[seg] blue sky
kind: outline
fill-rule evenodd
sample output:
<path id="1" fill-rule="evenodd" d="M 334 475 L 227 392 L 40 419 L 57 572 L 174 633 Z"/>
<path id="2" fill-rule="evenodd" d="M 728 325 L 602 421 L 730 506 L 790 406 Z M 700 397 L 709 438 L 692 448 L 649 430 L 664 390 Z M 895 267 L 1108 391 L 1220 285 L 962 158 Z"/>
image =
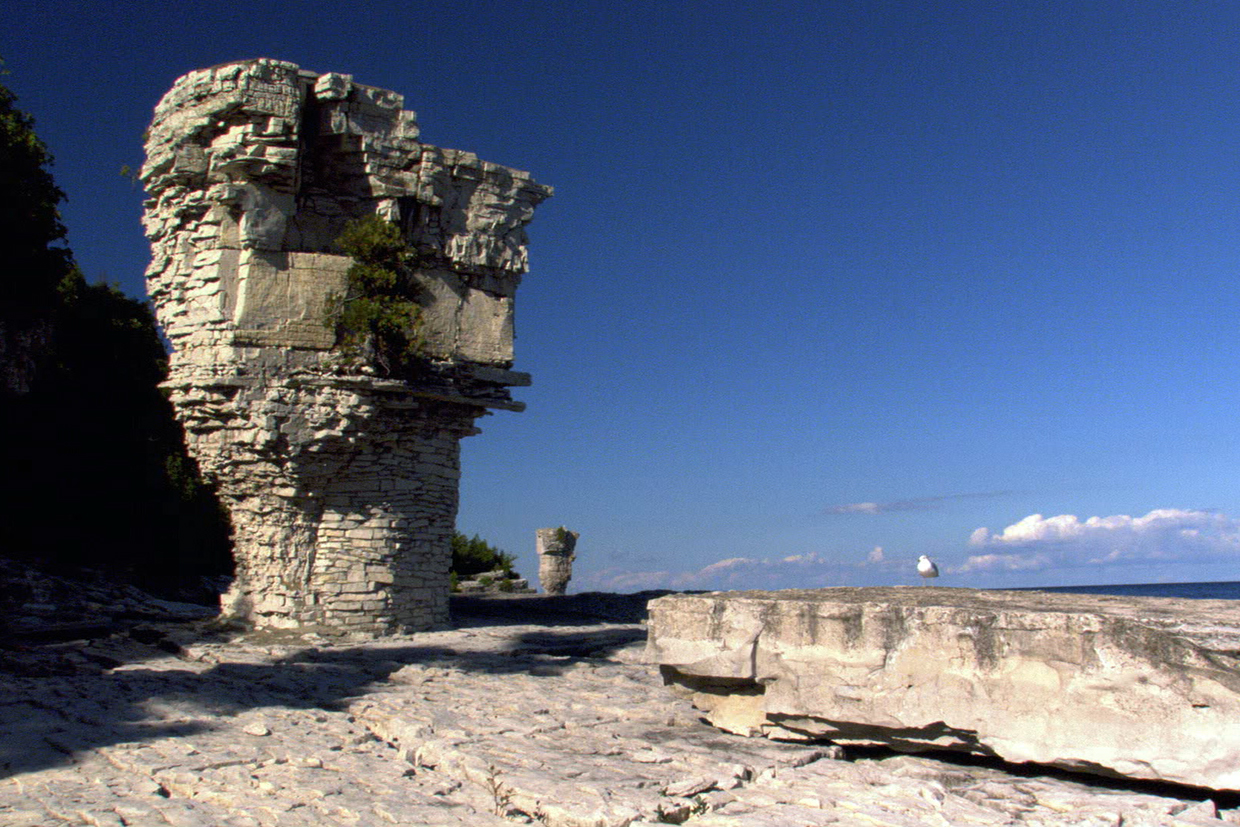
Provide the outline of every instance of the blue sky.
<path id="1" fill-rule="evenodd" d="M 1230 2 L 1092 2 L 538 3 L 44 2 L 9 0 L 0 45 L 12 88 L 54 153 L 72 247 L 87 273 L 140 296 L 148 249 L 139 224 L 142 196 L 117 171 L 142 162 L 141 137 L 154 105 L 179 74 L 229 60 L 269 55 L 404 93 L 428 141 L 528 171 L 557 190 L 531 224 L 531 267 L 518 296 L 517 368 L 533 373 L 534 386 L 516 391 L 529 409 L 484 418 L 482 435 L 465 441 L 460 527 L 518 555 L 522 573 L 535 574 L 534 529 L 563 524 L 582 532 L 573 588 L 724 588 L 913 583 L 918 554 L 939 560 L 943 585 L 986 586 L 1240 579 L 1238 280 L 1240 249 L 1240 5 Z"/>

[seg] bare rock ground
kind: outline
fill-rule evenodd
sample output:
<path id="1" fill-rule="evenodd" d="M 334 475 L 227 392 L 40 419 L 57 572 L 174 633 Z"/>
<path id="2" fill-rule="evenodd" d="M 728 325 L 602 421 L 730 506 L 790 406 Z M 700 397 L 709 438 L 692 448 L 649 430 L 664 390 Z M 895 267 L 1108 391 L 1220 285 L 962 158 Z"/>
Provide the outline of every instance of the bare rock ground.
<path id="1" fill-rule="evenodd" d="M 732 732 L 850 744 L 883 744 L 905 752 L 946 749 L 1126 777 L 1240 792 L 1240 601 L 964 589 L 919 586 L 723 592 L 669 595 L 649 603 L 648 654 L 717 726 Z"/>
<path id="2" fill-rule="evenodd" d="M 1240 822 L 1235 812 L 1218 813 L 1213 803 L 952 764 L 914 756 L 848 761 L 836 747 L 785 743 L 729 735 L 700 722 L 698 712 L 664 688 L 655 668 L 644 662 L 643 598 L 574 597 L 458 601 L 452 629 L 373 641 L 332 640 L 314 634 L 227 636 L 190 625 L 143 623 L 87 640 L 39 643 L 11 637 L 0 651 L 0 827 L 70 825 L 174 825 L 188 827 L 541 823 L 571 827 L 681 823 L 700 825 L 1209 825 Z"/>

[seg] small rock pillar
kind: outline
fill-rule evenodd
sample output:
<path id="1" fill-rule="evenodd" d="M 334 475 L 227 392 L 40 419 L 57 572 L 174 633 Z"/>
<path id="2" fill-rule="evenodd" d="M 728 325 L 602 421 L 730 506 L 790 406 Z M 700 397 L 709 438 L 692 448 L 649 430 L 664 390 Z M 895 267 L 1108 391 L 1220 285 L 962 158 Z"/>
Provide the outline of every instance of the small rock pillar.
<path id="1" fill-rule="evenodd" d="M 537 551 L 539 558 L 539 581 L 545 593 L 551 595 L 565 595 L 567 584 L 571 578 L 575 547 L 580 534 L 562 527 L 537 529 L 536 534 Z"/>
<path id="2" fill-rule="evenodd" d="M 224 617 L 257 627 L 316 627 L 373 634 L 426 628 L 448 621 L 450 545 L 458 502 L 459 440 L 478 432 L 474 421 L 495 409 L 522 410 L 507 389 L 529 384 L 529 375 L 512 371 L 513 297 L 528 260 L 525 226 L 551 191 L 523 172 L 480 160 L 475 154 L 423 144 L 414 113 L 404 109 L 401 94 L 352 82 L 351 75 L 310 73 L 291 63 L 261 58 L 194 71 L 178 80 L 156 108 L 141 176 L 148 193 L 144 222 L 153 250 L 146 283 L 155 311 L 172 348 L 167 390 L 193 456 L 231 513 L 237 576 L 221 603 Z M 341 358 L 329 316 L 353 263 L 335 243 L 348 221 L 377 215 L 398 226 L 410 250 L 425 343 L 419 373 L 401 377 Z"/>

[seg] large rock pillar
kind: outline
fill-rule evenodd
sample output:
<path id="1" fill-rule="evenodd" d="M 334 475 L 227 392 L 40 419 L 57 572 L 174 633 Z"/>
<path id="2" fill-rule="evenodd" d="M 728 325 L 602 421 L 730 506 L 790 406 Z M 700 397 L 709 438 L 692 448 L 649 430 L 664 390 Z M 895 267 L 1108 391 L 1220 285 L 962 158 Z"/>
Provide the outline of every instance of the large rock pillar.
<path id="1" fill-rule="evenodd" d="M 172 349 L 167 387 L 190 450 L 230 511 L 237 577 L 222 602 L 224 615 L 249 625 L 280 627 L 315 626 L 372 633 L 425 628 L 448 620 L 450 545 L 457 507 L 460 439 L 478 432 L 473 422 L 493 409 L 522 410 L 507 388 L 529 383 L 528 375 L 511 371 L 514 294 L 527 261 L 525 226 L 550 191 L 522 172 L 479 160 L 474 154 L 421 144 L 416 118 L 397 93 L 356 84 L 349 75 L 311 73 L 287 62 L 262 59 L 213 67 L 181 77 L 156 108 L 141 177 L 149 193 L 144 223 L 153 248 L 147 288 Z M 351 261 L 335 244 L 348 221 L 376 215 L 395 224 L 412 253 L 410 299 L 420 305 L 422 346 L 416 371 L 396 374 L 340 353 L 329 316 L 335 296 L 344 295 Z"/>

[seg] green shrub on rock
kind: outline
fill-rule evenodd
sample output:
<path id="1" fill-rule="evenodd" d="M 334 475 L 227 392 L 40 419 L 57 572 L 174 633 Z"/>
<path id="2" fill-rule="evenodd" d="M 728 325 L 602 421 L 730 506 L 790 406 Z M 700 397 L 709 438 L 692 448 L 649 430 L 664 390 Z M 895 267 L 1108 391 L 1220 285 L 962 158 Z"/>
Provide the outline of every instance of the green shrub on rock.
<path id="1" fill-rule="evenodd" d="M 422 311 L 416 300 L 419 290 L 411 265 L 416 253 L 406 242 L 397 226 L 373 215 L 348 222 L 337 241 L 338 247 L 355 261 L 347 272 L 345 293 L 332 298 L 328 304 L 327 325 L 335 329 L 337 346 L 348 359 L 371 365 L 383 375 L 409 378 L 417 372 L 423 354 Z"/>

